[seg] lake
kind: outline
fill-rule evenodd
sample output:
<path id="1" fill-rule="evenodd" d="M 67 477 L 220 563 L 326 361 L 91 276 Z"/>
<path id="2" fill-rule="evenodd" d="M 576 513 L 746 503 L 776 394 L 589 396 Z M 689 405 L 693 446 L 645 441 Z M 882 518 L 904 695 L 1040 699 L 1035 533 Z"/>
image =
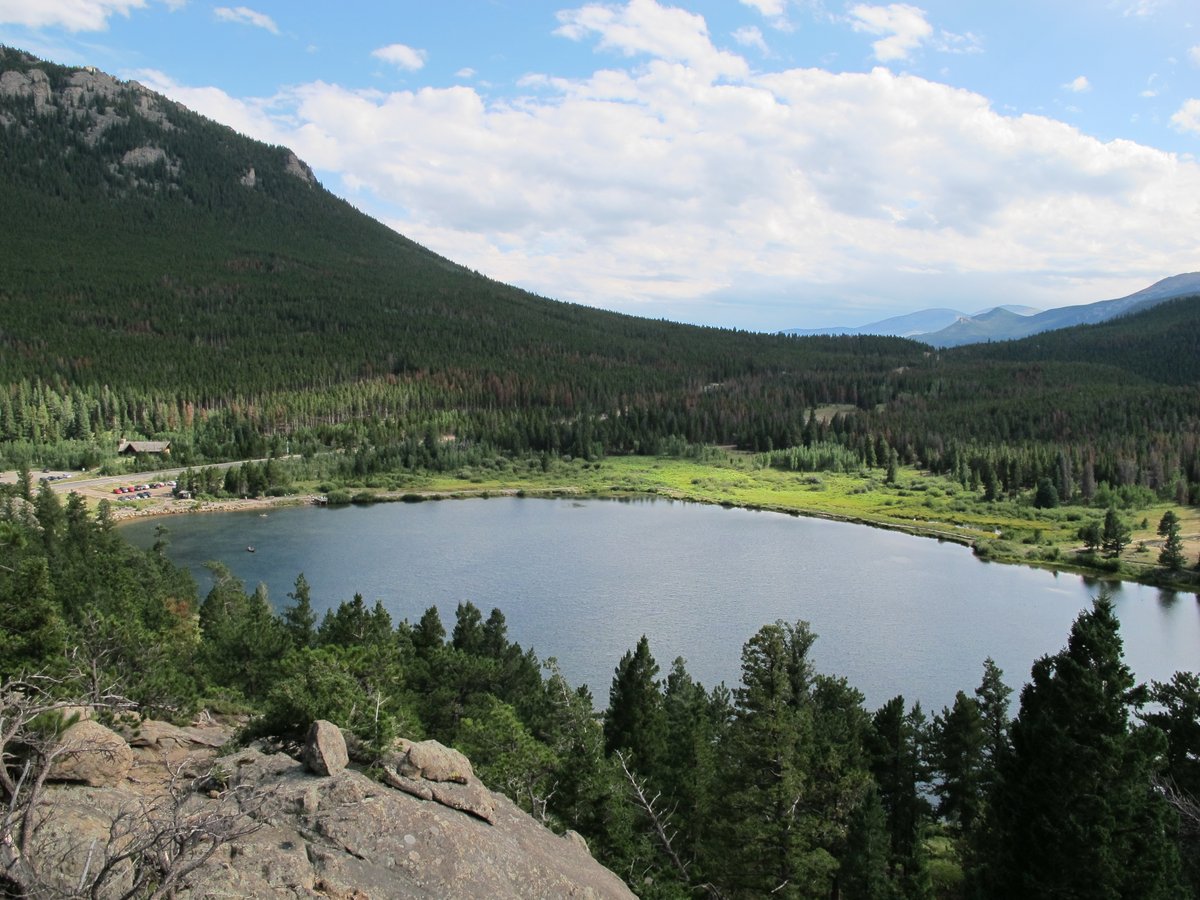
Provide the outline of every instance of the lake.
<path id="1" fill-rule="evenodd" d="M 1071 623 L 1101 589 L 1099 582 L 1078 576 L 979 561 L 967 547 L 865 526 L 656 499 L 634 501 L 497 498 L 333 508 L 298 507 L 137 520 L 120 528 L 135 545 L 149 547 L 159 524 L 168 528 L 170 558 L 194 572 L 203 595 L 212 583 L 203 562 L 221 560 L 251 589 L 264 582 L 277 609 L 285 605 L 297 573 L 304 572 L 318 613 L 360 592 L 370 605 L 380 599 L 394 618 L 415 622 L 429 605 L 437 605 L 449 634 L 458 602 L 473 601 L 486 616 L 493 606 L 504 611 L 511 637 L 544 658 L 555 656 L 572 684 L 586 683 L 603 707 L 617 660 L 645 633 L 664 675 L 674 657 L 685 657 L 690 674 L 706 685 L 739 683 L 741 646 L 763 623 L 807 619 L 819 637 L 812 653 L 818 670 L 847 677 L 874 709 L 898 693 L 934 712 L 953 701 L 955 690 L 973 691 L 989 654 L 1002 667 L 1007 684 L 1019 690 L 1036 658 L 1064 647 Z M 1200 669 L 1200 604 L 1195 597 L 1127 583 L 1110 585 L 1122 627 L 1127 660 L 1140 679 L 1166 680 L 1178 669 Z"/>

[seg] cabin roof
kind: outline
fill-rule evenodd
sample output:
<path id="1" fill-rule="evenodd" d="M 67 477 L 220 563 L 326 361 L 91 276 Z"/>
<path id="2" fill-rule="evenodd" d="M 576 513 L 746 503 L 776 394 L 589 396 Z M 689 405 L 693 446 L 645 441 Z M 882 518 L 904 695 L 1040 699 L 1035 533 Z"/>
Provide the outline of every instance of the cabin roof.
<path id="1" fill-rule="evenodd" d="M 171 441 L 134 441 L 122 440 L 119 445 L 117 451 L 119 453 L 164 453 L 169 452 Z"/>

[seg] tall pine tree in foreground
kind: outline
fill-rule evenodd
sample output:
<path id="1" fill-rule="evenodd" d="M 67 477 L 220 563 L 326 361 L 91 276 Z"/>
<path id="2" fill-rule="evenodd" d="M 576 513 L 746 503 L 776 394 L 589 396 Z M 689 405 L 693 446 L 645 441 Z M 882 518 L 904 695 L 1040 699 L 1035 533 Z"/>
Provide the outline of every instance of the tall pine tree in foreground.
<path id="1" fill-rule="evenodd" d="M 1155 764 L 1166 743 L 1158 729 L 1133 727 L 1130 713 L 1144 697 L 1122 659 L 1122 645 L 1112 603 L 1103 596 L 1074 622 L 1066 649 L 1037 661 L 1021 695 L 1020 712 L 1011 729 L 1011 749 L 997 760 L 998 781 L 988 810 L 991 844 L 985 855 L 981 886 L 986 896 L 1001 898 L 1083 898 L 1099 900 L 1173 898 L 1182 896 L 1172 813 L 1154 787 Z"/>

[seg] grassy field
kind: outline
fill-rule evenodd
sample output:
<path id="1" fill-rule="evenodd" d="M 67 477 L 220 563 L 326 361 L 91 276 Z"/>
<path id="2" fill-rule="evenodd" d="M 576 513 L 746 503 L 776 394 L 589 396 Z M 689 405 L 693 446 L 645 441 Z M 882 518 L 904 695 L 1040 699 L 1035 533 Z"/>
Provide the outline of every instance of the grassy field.
<path id="1" fill-rule="evenodd" d="M 588 496 L 656 495 L 670 498 L 857 522 L 972 545 L 978 555 L 998 561 L 1094 573 L 1098 570 L 1076 556 L 1082 548 L 1077 531 L 1090 520 L 1103 521 L 1105 510 L 1081 506 L 1035 509 L 1030 495 L 991 503 L 952 480 L 901 467 L 894 484 L 887 484 L 883 469 L 851 474 L 787 472 L 760 466 L 750 454 L 716 452 L 703 461 L 673 458 L 615 457 L 593 462 L 556 462 L 545 472 L 538 466 L 498 460 L 494 466 L 460 471 L 451 476 L 399 475 L 382 477 L 346 488 L 358 500 L 416 499 L 427 494 L 570 494 Z M 1200 510 L 1166 504 L 1120 512 L 1133 537 L 1119 561 L 1103 560 L 1101 575 L 1166 584 L 1192 591 L 1200 587 L 1194 568 L 1170 577 L 1156 565 L 1161 541 L 1155 530 L 1164 512 L 1171 507 L 1179 514 L 1189 564 L 1200 554 Z"/>

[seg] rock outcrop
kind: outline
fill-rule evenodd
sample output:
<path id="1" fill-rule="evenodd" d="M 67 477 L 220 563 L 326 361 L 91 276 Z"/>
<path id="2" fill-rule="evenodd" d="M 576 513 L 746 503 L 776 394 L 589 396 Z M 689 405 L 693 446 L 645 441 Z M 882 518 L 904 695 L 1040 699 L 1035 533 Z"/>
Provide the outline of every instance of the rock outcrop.
<path id="1" fill-rule="evenodd" d="M 46 794 L 49 827 L 43 829 L 41 852 L 68 861 L 60 876 L 73 886 L 85 859 L 77 849 L 105 839 L 107 824 L 133 810 L 162 809 L 171 785 L 178 791 L 180 773 L 216 767 L 216 775 L 175 801 L 176 814 L 224 823 L 239 834 L 183 880 L 174 893 L 179 897 L 510 898 L 632 898 L 619 877 L 596 863 L 579 836 L 559 836 L 541 826 L 509 800 L 484 788 L 462 755 L 435 742 L 400 742 L 385 772 L 417 790 L 397 789 L 350 768 L 322 777 L 312 775 L 300 761 L 258 745 L 214 760 L 212 747 L 229 729 L 182 728 L 146 721 L 130 739 L 134 761 L 128 777 L 119 784 L 100 787 L 54 785 Z"/>
<path id="2" fill-rule="evenodd" d="M 188 161 L 178 157 L 178 146 L 168 139 L 187 110 L 135 81 L 122 81 L 92 67 L 46 70 L 43 63 L 19 51 L 0 47 L 0 105 L 0 129 L 38 130 L 39 122 L 60 118 L 69 119 L 80 143 L 88 148 L 101 148 L 111 173 L 124 179 L 126 184 L 142 190 L 177 190 Z M 246 188 L 255 189 L 278 172 L 297 179 L 312 187 L 318 183 L 310 167 L 289 151 L 269 168 L 256 168 L 247 161 L 236 181 Z M 154 126 L 146 131 L 145 142 L 137 146 L 122 145 L 126 138 L 117 138 L 109 147 L 102 139 L 116 126 L 128 125 L 134 119 L 142 119 Z M 32 105 L 32 117 L 12 104 L 10 100 L 19 100 Z M 147 169 L 165 162 L 165 176 Z"/>

